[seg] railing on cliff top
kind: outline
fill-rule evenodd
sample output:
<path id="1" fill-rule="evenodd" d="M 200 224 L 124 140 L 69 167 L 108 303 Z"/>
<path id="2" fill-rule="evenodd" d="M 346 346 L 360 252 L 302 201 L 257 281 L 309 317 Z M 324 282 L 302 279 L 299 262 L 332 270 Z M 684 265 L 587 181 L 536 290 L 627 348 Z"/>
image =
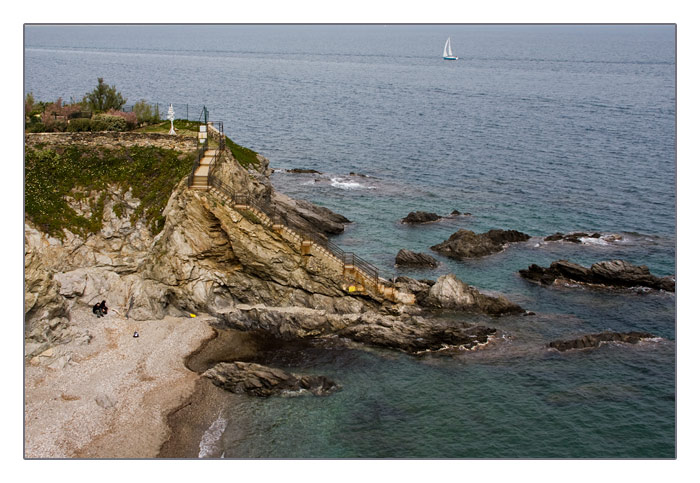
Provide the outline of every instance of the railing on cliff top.
<path id="1" fill-rule="evenodd" d="M 350 265 L 358 269 L 362 272 L 369 281 L 373 283 L 375 287 L 379 285 L 379 270 L 373 265 L 355 254 L 351 252 L 346 252 L 329 240 L 312 233 L 302 232 L 300 234 L 303 240 L 312 242 L 325 249 L 346 266 Z M 235 205 L 244 205 L 252 207 L 264 214 L 275 224 L 282 224 L 282 217 L 273 206 L 269 203 L 259 199 L 257 200 L 247 194 L 236 193 L 233 189 L 210 171 L 209 181 L 209 185 L 215 188 L 228 198 Z"/>
<path id="2" fill-rule="evenodd" d="M 206 127 L 207 136 L 201 144 L 198 137 L 197 142 L 198 144 L 197 155 L 193 163 L 191 171 L 188 180 L 188 187 L 193 185 L 195 173 L 206 153 L 209 148 L 209 140 L 210 136 L 217 139 L 216 143 L 217 147 L 214 158 L 209 167 L 208 176 L 208 184 L 211 185 L 211 181 L 209 177 L 212 176 L 214 170 L 218 165 L 225 148 L 225 136 L 222 121 L 211 121 L 201 125 Z"/>

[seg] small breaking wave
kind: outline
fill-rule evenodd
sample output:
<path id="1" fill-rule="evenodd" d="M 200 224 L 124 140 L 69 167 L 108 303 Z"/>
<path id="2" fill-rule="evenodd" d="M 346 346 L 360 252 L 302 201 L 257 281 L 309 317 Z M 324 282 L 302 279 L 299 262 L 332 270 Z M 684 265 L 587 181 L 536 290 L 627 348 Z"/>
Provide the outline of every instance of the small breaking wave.
<path id="1" fill-rule="evenodd" d="M 363 189 L 374 189 L 374 187 L 365 185 L 355 181 L 348 181 L 341 178 L 331 178 L 331 186 L 342 189 L 346 190 Z"/>
<path id="2" fill-rule="evenodd" d="M 216 457 L 219 452 L 223 455 L 223 450 L 220 444 L 221 438 L 227 426 L 227 423 L 223 416 L 221 411 L 216 419 L 203 435 L 199 445 L 200 450 L 199 451 L 198 458 L 207 458 Z"/>

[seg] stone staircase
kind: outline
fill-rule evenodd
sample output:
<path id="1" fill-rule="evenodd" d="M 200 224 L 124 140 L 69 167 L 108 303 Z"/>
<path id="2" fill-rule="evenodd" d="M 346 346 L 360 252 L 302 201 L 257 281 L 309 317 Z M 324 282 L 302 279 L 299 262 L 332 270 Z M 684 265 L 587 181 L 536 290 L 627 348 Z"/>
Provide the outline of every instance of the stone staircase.
<path id="1" fill-rule="evenodd" d="M 207 149 L 199 163 L 199 167 L 195 170 L 192 183 L 190 186 L 191 189 L 200 190 L 209 190 L 208 180 L 208 176 L 213 163 L 219 153 L 217 149 Z"/>
<path id="2" fill-rule="evenodd" d="M 314 256 L 338 273 L 343 290 L 350 294 L 367 295 L 379 301 L 386 300 L 408 304 L 416 303 L 414 295 L 397 291 L 388 281 L 377 276 L 371 276 L 354 262 L 342 258 L 318 242 L 301 235 L 292 229 L 276 220 L 272 220 L 263 210 L 256 206 L 246 197 L 231 196 L 225 189 L 218 188 L 220 181 L 215 179 L 211 181 L 218 186 L 210 185 L 210 170 L 218 154 L 217 150 L 212 149 L 206 151 L 194 173 L 190 188 L 195 190 L 206 191 L 215 196 L 225 204 L 239 212 L 246 211 L 254 215 L 260 224 L 273 231 L 283 238 L 291 246 L 296 247 L 302 256 Z"/>

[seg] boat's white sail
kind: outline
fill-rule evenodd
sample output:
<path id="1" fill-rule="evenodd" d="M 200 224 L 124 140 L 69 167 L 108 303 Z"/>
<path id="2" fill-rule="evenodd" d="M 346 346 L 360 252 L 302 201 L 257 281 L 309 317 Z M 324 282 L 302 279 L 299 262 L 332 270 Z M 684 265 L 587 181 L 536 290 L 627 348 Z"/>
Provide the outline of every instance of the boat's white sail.
<path id="1" fill-rule="evenodd" d="M 451 46 L 451 42 L 449 36 L 445 44 L 443 53 L 443 57 L 451 57 L 452 55 Z"/>
<path id="2" fill-rule="evenodd" d="M 443 58 L 447 60 L 456 60 L 457 58 L 458 57 L 454 57 L 452 51 L 451 46 L 451 42 L 450 37 L 448 37 L 443 50 Z"/>

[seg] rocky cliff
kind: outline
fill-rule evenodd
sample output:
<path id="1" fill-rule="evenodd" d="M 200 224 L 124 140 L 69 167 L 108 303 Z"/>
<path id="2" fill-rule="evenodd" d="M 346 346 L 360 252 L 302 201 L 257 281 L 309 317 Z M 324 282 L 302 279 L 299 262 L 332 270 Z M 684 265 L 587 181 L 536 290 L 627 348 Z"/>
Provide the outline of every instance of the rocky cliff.
<path id="1" fill-rule="evenodd" d="M 282 236 L 261 225 L 254 215 L 233 209 L 210 192 L 188 190 L 185 178 L 175 186 L 162 214 L 164 221 L 163 229 L 155 235 L 143 219 L 133 216 L 142 202 L 130 191 L 114 185 L 98 193 L 87 187 L 75 186 L 68 201 L 71 210 L 88 216 L 91 204 L 84 201 L 100 196 L 104 203 L 100 230 L 82 236 L 64 228 L 60 237 L 50 235 L 25 217 L 25 330 L 28 356 L 41 352 L 45 347 L 79 336 L 70 332 L 70 311 L 75 305 L 89 306 L 102 300 L 121 315 L 140 320 L 159 319 L 166 315 L 184 315 L 188 313 L 214 313 L 241 303 L 261 303 L 278 306 L 296 305 L 338 312 L 357 312 L 375 304 L 367 300 L 347 296 L 342 290 L 341 281 L 328 265 L 313 257 L 302 256 L 294 246 Z M 347 220 L 329 211 L 305 202 L 296 203 L 273 192 L 265 172 L 244 170 L 227 150 L 217 175 L 237 191 L 266 203 L 279 203 L 279 209 L 296 229 L 313 230 L 316 223 L 319 231 L 338 232 Z M 55 140 L 50 149 L 62 149 L 59 140 Z M 125 146 L 115 137 L 115 150 Z M 125 142 L 136 142 L 130 136 Z M 267 159 L 260 164 L 266 168 Z"/>

